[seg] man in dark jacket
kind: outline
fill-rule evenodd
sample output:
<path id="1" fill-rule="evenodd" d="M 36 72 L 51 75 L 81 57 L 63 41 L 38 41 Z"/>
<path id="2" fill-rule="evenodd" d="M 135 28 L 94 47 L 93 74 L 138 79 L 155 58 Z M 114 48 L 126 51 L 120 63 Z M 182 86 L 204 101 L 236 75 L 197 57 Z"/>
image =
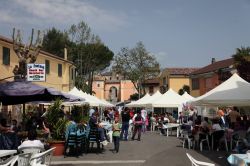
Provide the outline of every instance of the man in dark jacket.
<path id="1" fill-rule="evenodd" d="M 120 137 L 121 140 L 123 140 L 123 139 L 127 141 L 128 140 L 127 138 L 128 134 L 129 122 L 130 118 L 129 111 L 127 107 L 125 107 L 125 108 L 122 112 L 121 114 L 122 118 L 122 129 Z"/>

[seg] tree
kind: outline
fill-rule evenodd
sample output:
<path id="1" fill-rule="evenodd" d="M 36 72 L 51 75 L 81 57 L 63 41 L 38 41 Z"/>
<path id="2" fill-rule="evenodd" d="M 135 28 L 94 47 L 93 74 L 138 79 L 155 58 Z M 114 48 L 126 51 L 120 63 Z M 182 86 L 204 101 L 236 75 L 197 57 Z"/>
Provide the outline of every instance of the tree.
<path id="1" fill-rule="evenodd" d="M 189 95 L 190 93 L 190 87 L 187 85 L 183 85 L 183 86 L 180 90 L 179 88 L 178 94 L 181 95 L 183 95 L 186 91 Z"/>
<path id="2" fill-rule="evenodd" d="M 25 79 L 27 74 L 27 64 L 29 59 L 29 63 L 35 63 L 38 55 L 42 46 L 43 40 L 43 35 L 39 29 L 37 32 L 37 36 L 35 41 L 35 43 L 33 39 L 34 37 L 34 29 L 32 29 L 32 31 L 29 43 L 27 45 L 23 44 L 22 40 L 22 36 L 20 30 L 17 30 L 17 34 L 14 27 L 13 32 L 12 38 L 13 40 L 13 49 L 15 52 L 18 58 L 19 65 L 16 65 L 13 70 L 13 72 L 16 80 L 16 78 L 18 78 Z"/>
<path id="3" fill-rule="evenodd" d="M 85 22 L 81 21 L 77 25 L 73 24 L 69 30 L 68 33 L 70 36 L 71 41 L 75 44 L 74 48 L 70 51 L 75 53 L 71 54 L 73 60 L 77 66 L 77 70 L 79 75 L 77 80 L 80 81 L 77 84 L 86 89 L 82 89 L 92 94 L 92 89 L 93 75 L 97 72 L 99 72 L 103 70 L 110 65 L 114 55 L 112 51 L 106 46 L 102 43 L 100 37 L 91 33 L 91 29 L 90 28 Z M 84 83 L 88 82 L 88 84 Z"/>
<path id="4" fill-rule="evenodd" d="M 109 66 L 113 58 L 113 53 L 105 44 L 101 42 L 99 36 L 92 34 L 91 29 L 85 22 L 82 21 L 77 24 L 71 25 L 70 29 L 63 32 L 54 28 L 48 30 L 46 36 L 45 34 L 45 39 L 44 50 L 57 55 L 63 58 L 65 46 L 68 50 L 68 59 L 74 62 L 76 66 L 77 76 L 76 74 L 75 86 L 80 89 L 81 89 L 85 92 L 92 93 L 92 89 L 93 75 L 97 72 L 99 72 Z"/>
<path id="5" fill-rule="evenodd" d="M 65 32 L 63 32 L 53 27 L 52 29 L 47 30 L 47 31 L 44 37 L 43 46 L 42 48 L 43 50 L 60 57 L 63 58 L 64 58 L 64 48 L 70 46 L 71 43 L 68 34 Z"/>
<path id="6" fill-rule="evenodd" d="M 138 42 L 134 48 L 130 49 L 125 47 L 121 49 L 119 53 L 115 56 L 114 60 L 114 64 L 113 67 L 115 71 L 123 75 L 126 79 L 131 80 L 140 95 L 142 94 L 141 90 L 143 90 L 143 94 L 145 94 L 145 90 L 142 86 L 143 83 L 148 79 L 153 78 L 159 74 L 159 64 L 154 56 L 148 52 L 142 42 Z"/>
<path id="7" fill-rule="evenodd" d="M 237 47 L 236 52 L 233 56 L 234 60 L 234 65 L 237 70 L 239 75 L 244 79 L 249 82 L 250 82 L 250 47 L 240 47 L 242 48 L 238 48 Z"/>

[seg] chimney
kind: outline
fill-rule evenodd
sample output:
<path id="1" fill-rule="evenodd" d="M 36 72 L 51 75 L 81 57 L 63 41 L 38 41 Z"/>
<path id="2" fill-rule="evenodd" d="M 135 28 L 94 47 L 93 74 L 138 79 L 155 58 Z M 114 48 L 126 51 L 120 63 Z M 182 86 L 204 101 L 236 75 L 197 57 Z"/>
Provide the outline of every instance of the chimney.
<path id="1" fill-rule="evenodd" d="M 216 62 L 215 58 L 212 58 L 211 63 L 212 64 Z"/>
<path id="2" fill-rule="evenodd" d="M 67 60 L 67 48 L 65 46 L 64 51 L 64 59 Z"/>

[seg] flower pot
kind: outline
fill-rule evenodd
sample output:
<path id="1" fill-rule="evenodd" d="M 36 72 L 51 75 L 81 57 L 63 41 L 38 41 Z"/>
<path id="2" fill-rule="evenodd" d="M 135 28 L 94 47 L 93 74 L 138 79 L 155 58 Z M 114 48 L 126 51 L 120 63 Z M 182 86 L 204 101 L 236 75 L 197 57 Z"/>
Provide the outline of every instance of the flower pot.
<path id="1" fill-rule="evenodd" d="M 53 156 L 62 156 L 64 153 L 64 147 L 65 141 L 52 141 L 50 142 L 49 143 L 51 148 L 56 147 L 56 148 L 53 153 Z"/>

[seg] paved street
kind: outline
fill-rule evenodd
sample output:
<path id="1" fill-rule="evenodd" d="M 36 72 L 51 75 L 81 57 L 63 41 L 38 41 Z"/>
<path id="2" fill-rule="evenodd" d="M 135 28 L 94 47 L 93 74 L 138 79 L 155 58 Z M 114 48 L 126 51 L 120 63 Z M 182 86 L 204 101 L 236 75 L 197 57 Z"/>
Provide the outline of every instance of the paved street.
<path id="1" fill-rule="evenodd" d="M 93 165 L 110 166 L 108 165 L 117 166 L 124 166 L 122 165 L 131 166 L 151 166 L 155 165 L 159 166 L 164 165 L 176 166 L 191 165 L 186 155 L 186 152 L 190 153 L 193 157 L 199 160 L 204 161 L 215 163 L 217 165 L 227 165 L 226 159 L 228 155 L 226 152 L 206 151 L 201 152 L 197 150 L 193 150 L 183 149 L 181 145 L 180 140 L 173 136 L 168 137 L 159 135 L 159 133 L 152 132 L 148 132 L 142 135 L 142 141 L 130 141 L 124 142 L 123 140 L 120 144 L 120 151 L 118 154 L 111 151 L 113 144 L 105 147 L 105 151 L 101 154 L 92 153 L 84 154 L 78 158 L 72 157 L 65 157 L 67 158 L 59 157 L 53 157 L 52 162 L 53 165 L 63 165 L 67 166 L 80 165 Z"/>

